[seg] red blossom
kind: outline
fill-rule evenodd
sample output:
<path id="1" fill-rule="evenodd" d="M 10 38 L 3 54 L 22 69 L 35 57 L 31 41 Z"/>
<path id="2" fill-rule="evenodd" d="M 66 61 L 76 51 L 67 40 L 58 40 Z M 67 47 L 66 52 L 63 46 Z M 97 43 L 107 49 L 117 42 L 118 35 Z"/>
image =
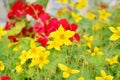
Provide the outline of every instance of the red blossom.
<path id="1" fill-rule="evenodd" d="M 38 22 L 33 25 L 33 30 L 38 33 L 40 34 L 44 32 L 44 24 L 42 22 Z"/>
<path id="2" fill-rule="evenodd" d="M 43 35 L 39 37 L 38 37 L 37 41 L 40 43 L 41 43 L 42 46 L 46 47 L 48 41 L 48 37 Z"/>
<path id="3" fill-rule="evenodd" d="M 11 80 L 9 76 L 0 76 L 0 80 Z"/>
<path id="4" fill-rule="evenodd" d="M 69 25 L 70 26 L 67 20 L 65 19 L 61 19 L 59 22 L 59 24 L 61 24 L 65 30 L 69 30 L 70 29 Z"/>

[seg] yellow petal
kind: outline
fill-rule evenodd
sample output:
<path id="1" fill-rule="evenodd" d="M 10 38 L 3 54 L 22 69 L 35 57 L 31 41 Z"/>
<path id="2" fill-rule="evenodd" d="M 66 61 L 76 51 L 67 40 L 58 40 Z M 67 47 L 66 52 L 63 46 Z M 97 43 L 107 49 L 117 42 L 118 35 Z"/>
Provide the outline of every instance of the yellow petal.
<path id="1" fill-rule="evenodd" d="M 101 74 L 104 78 L 106 75 L 106 74 L 104 70 L 101 70 Z"/>
<path id="2" fill-rule="evenodd" d="M 120 36 L 116 35 L 118 34 L 113 34 L 110 38 L 111 41 L 114 41 L 120 38 Z"/>
<path id="3" fill-rule="evenodd" d="M 80 77 L 80 78 L 77 79 L 79 80 L 84 80 L 84 77 Z"/>
<path id="4" fill-rule="evenodd" d="M 35 48 L 36 47 L 35 42 L 34 40 L 31 40 L 30 46 L 31 48 Z"/>
<path id="5" fill-rule="evenodd" d="M 81 71 L 77 70 L 74 69 L 72 70 L 71 71 L 72 74 L 79 73 Z"/>
<path id="6" fill-rule="evenodd" d="M 95 77 L 95 80 L 104 80 L 104 78 L 100 77 Z"/>
<path id="7" fill-rule="evenodd" d="M 65 71 L 69 68 L 68 67 L 62 64 L 58 64 L 58 66 L 61 70 Z"/>
<path id="8" fill-rule="evenodd" d="M 117 33 L 117 30 L 113 27 L 109 27 L 110 31 L 114 32 L 112 33 Z"/>
<path id="9" fill-rule="evenodd" d="M 63 72 L 63 78 L 68 78 L 70 74 L 66 72 Z"/>

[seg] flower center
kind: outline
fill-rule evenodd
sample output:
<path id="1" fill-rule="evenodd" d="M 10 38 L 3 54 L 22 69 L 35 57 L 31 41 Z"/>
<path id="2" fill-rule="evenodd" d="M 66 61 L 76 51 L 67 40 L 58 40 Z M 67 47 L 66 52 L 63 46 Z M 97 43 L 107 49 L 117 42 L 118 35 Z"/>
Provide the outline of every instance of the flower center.
<path id="1" fill-rule="evenodd" d="M 60 37 L 60 39 L 65 39 L 65 35 L 63 34 L 61 34 Z"/>

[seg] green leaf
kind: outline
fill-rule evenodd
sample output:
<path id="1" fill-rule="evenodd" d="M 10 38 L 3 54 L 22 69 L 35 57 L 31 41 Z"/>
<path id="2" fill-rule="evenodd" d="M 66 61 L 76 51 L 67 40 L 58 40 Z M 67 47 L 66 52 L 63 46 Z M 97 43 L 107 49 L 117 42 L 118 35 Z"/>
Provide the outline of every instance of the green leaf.
<path id="1" fill-rule="evenodd" d="M 21 22 L 17 22 L 15 26 L 10 30 L 8 32 L 8 37 L 10 35 L 14 35 L 20 33 L 23 28 L 24 26 L 25 28 L 25 22 L 23 21 L 19 21 Z"/>

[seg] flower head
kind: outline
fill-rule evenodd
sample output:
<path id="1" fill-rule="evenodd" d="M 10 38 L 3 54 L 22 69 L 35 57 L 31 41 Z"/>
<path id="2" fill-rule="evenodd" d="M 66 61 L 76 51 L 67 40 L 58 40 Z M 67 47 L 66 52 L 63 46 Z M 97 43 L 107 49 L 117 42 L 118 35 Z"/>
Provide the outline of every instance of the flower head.
<path id="1" fill-rule="evenodd" d="M 102 20 L 106 22 L 107 21 L 107 17 L 108 19 L 111 15 L 112 14 L 104 10 L 100 10 L 98 11 L 100 15 L 100 18 L 99 16 L 100 20 Z"/>
<path id="2" fill-rule="evenodd" d="M 120 27 L 117 27 L 116 29 L 113 27 L 109 27 L 110 31 L 114 32 L 113 33 L 111 37 L 110 38 L 111 41 L 114 41 L 120 38 Z"/>
<path id="3" fill-rule="evenodd" d="M 87 50 L 89 54 L 93 55 L 91 56 L 99 55 L 103 55 L 103 52 L 99 51 L 99 49 L 100 48 L 96 47 L 92 50 Z"/>
<path id="4" fill-rule="evenodd" d="M 95 77 L 95 80 L 112 80 L 113 78 L 113 76 L 109 75 L 106 74 L 104 70 L 101 70 L 101 73 L 102 77 Z"/>
<path id="5" fill-rule="evenodd" d="M 79 73 L 79 70 L 77 70 L 69 68 L 66 66 L 62 64 L 58 64 L 58 67 L 65 72 L 63 72 L 63 78 L 67 78 L 71 75 L 69 74 L 74 74 Z"/>
<path id="6" fill-rule="evenodd" d="M 68 3 L 68 0 L 57 0 L 57 3 L 61 3 L 64 4 Z"/>
<path id="7" fill-rule="evenodd" d="M 96 15 L 92 13 L 88 13 L 86 14 L 86 18 L 87 18 L 91 20 L 95 19 L 96 17 Z"/>
<path id="8" fill-rule="evenodd" d="M 91 43 L 93 39 L 93 36 L 87 37 L 89 36 L 83 35 L 83 39 L 84 38 L 86 42 L 86 47 L 87 45 L 90 49 L 91 47 Z"/>
<path id="9" fill-rule="evenodd" d="M 71 13 L 71 14 L 75 22 L 77 23 L 82 20 L 82 17 L 78 14 L 77 14 L 74 12 Z"/>
<path id="10" fill-rule="evenodd" d="M 111 65 L 116 64 L 114 63 L 118 63 L 118 55 L 117 55 L 112 58 L 106 58 L 105 60 Z"/>
<path id="11" fill-rule="evenodd" d="M 64 45 L 63 44 L 67 45 L 71 45 L 73 43 L 68 39 L 74 36 L 75 32 L 74 31 L 66 30 L 66 32 L 61 24 L 57 31 L 51 33 L 49 37 L 49 38 L 53 38 L 55 41 L 59 42 L 60 45 Z"/>
<path id="12" fill-rule="evenodd" d="M 17 62 L 16 65 L 16 71 L 19 73 L 21 73 L 23 70 L 22 66 Z"/>
<path id="13" fill-rule="evenodd" d="M 88 4 L 87 0 L 79 0 L 75 6 L 77 9 L 82 9 L 88 6 Z"/>
<path id="14" fill-rule="evenodd" d="M 2 61 L 0 61 L 0 70 L 3 71 L 4 69 L 4 65 Z"/>

